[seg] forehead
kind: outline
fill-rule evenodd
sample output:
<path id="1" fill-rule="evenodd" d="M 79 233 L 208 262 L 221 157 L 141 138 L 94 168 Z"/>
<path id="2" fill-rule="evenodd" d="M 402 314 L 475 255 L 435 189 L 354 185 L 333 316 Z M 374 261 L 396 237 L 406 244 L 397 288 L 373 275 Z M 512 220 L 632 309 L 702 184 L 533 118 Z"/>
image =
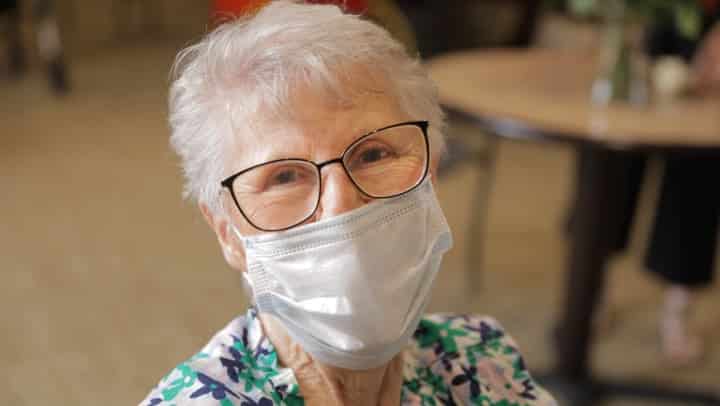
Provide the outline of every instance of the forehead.
<path id="1" fill-rule="evenodd" d="M 300 90 L 293 95 L 290 114 L 284 115 L 265 111 L 261 108 L 243 120 L 233 120 L 233 132 L 226 164 L 228 175 L 253 165 L 276 159 L 289 158 L 299 158 L 313 160 L 318 162 L 337 157 L 356 139 L 362 135 L 375 129 L 411 119 L 403 113 L 395 99 L 386 92 L 370 90 L 353 93 L 352 100 L 339 101 L 330 99 L 324 93 L 305 90 Z"/>

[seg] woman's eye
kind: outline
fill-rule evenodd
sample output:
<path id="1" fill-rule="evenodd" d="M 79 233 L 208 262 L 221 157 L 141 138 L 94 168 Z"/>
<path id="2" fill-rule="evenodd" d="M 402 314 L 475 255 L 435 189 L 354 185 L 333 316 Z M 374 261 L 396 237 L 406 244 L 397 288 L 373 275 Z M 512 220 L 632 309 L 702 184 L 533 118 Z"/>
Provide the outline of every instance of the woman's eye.
<path id="1" fill-rule="evenodd" d="M 361 152 L 356 156 L 355 161 L 357 165 L 364 165 L 376 163 L 392 156 L 392 151 L 387 148 L 379 146 L 375 146 L 367 149 Z"/>
<path id="2" fill-rule="evenodd" d="M 370 150 L 364 151 L 361 156 L 361 160 L 365 163 L 370 163 L 378 161 L 384 158 L 388 155 L 387 151 L 382 150 L 378 148 L 375 148 Z"/>
<path id="3" fill-rule="evenodd" d="M 270 183 L 274 185 L 279 185 L 291 183 L 297 181 L 299 177 L 297 172 L 293 170 L 285 170 L 278 173 L 273 176 Z"/>

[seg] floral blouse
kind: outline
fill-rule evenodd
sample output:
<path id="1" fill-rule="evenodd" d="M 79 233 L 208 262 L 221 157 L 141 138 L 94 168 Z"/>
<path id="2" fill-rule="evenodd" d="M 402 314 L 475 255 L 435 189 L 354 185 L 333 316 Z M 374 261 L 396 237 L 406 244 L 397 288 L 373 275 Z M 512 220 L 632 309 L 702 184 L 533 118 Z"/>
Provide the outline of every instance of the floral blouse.
<path id="1" fill-rule="evenodd" d="M 404 366 L 401 405 L 415 405 L 550 406 L 557 405 L 552 397 L 532 379 L 514 342 L 493 319 L 474 316 L 461 316 L 437 314 L 422 319 L 407 349 L 403 352 Z M 246 315 L 235 319 L 215 336 L 200 352 L 178 366 L 166 376 L 141 404 L 142 406 L 199 405 L 241 406 L 304 405 L 302 394 L 292 370 L 279 365 L 276 350 L 264 334 L 255 309 L 251 307 Z"/>

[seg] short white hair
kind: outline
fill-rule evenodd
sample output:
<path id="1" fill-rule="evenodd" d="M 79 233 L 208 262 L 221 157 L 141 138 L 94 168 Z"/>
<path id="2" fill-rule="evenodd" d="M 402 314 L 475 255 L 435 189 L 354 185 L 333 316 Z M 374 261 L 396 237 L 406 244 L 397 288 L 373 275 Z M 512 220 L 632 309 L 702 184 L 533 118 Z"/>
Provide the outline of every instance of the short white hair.
<path id="1" fill-rule="evenodd" d="M 184 196 L 204 204 L 217 213 L 220 206 L 221 179 L 227 176 L 224 153 L 233 137 L 232 115 L 234 111 L 257 111 L 262 104 L 261 113 L 292 114 L 291 91 L 301 85 L 325 91 L 339 100 L 352 98 L 353 87 L 362 86 L 353 82 L 351 71 L 361 70 L 377 76 L 406 115 L 415 120 L 428 120 L 432 152 L 437 157 L 444 149 L 444 115 L 439 105 L 435 86 L 416 56 L 410 57 L 402 46 L 385 30 L 357 15 L 345 14 L 336 6 L 303 4 L 299 1 L 279 0 L 270 3 L 253 16 L 242 18 L 223 24 L 208 34 L 199 42 L 183 50 L 177 55 L 173 68 L 169 99 L 169 119 L 171 130 L 171 145 L 180 157 L 185 178 Z"/>

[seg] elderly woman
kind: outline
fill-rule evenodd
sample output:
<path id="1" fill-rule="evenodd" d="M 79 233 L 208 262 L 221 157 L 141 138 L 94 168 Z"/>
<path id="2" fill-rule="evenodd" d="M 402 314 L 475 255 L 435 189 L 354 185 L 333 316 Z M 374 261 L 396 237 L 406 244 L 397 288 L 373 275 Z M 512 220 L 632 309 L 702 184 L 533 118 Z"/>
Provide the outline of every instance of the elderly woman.
<path id="1" fill-rule="evenodd" d="M 171 143 L 182 159 L 188 195 L 197 201 L 210 227 L 214 230 L 228 264 L 243 275 L 254 305 L 244 315 L 232 321 L 199 352 L 168 374 L 142 404 L 268 405 L 382 405 L 415 404 L 552 405 L 554 400 L 532 380 L 513 340 L 491 319 L 470 316 L 422 315 L 444 253 L 452 246 L 451 234 L 433 189 L 438 160 L 443 149 L 443 117 L 434 88 L 418 61 L 412 58 L 382 28 L 331 6 L 275 1 L 251 18 L 224 24 L 179 55 L 170 98 Z"/>

